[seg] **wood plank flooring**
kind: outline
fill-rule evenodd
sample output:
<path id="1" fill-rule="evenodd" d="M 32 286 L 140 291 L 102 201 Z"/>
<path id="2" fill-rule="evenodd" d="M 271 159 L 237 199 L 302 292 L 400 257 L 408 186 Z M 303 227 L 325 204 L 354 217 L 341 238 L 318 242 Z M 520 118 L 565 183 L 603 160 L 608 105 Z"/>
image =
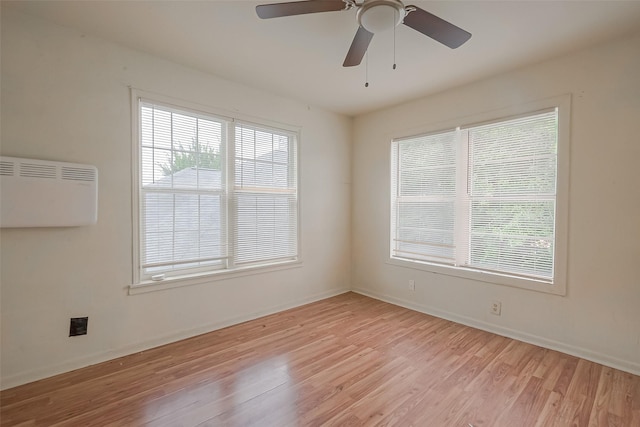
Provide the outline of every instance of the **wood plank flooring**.
<path id="1" fill-rule="evenodd" d="M 414 426 L 507 427 L 546 426 L 640 426 L 640 377 L 588 361 L 457 324 L 348 292 L 339 296 L 182 341 L 1 392 L 1 426 L 307 426 Z"/>

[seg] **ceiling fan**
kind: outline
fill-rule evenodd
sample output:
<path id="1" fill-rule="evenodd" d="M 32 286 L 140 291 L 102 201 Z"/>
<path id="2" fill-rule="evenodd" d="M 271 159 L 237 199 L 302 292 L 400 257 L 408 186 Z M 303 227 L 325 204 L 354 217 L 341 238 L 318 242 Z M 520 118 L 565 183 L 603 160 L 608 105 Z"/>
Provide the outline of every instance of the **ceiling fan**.
<path id="1" fill-rule="evenodd" d="M 470 33 L 416 6 L 411 5 L 406 6 L 399 0 L 363 0 L 360 4 L 354 0 L 306 0 L 290 2 L 259 5 L 255 9 L 259 17 L 265 19 L 322 12 L 340 11 L 356 9 L 356 17 L 359 27 L 342 66 L 347 67 L 355 66 L 360 64 L 375 33 L 396 27 L 401 23 L 453 49 L 462 45 L 471 37 Z"/>

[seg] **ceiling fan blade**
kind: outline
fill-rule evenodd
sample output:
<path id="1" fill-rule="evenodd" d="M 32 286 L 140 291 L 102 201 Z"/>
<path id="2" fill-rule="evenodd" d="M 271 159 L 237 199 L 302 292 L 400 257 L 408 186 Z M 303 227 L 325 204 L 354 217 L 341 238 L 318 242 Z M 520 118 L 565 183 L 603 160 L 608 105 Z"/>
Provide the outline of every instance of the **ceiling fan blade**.
<path id="1" fill-rule="evenodd" d="M 408 6 L 406 10 L 411 10 L 405 17 L 403 23 L 408 26 L 453 49 L 457 48 L 463 44 L 471 37 L 470 33 L 430 13 L 415 6 Z"/>
<path id="2" fill-rule="evenodd" d="M 368 31 L 361 26 L 360 26 L 353 40 L 344 62 L 342 66 L 347 67 L 356 66 L 360 64 L 363 58 L 372 39 L 374 34 Z"/>
<path id="3" fill-rule="evenodd" d="M 306 0 L 304 1 L 300 1 L 260 5 L 256 6 L 256 12 L 260 18 L 264 19 L 313 13 L 324 12 L 346 10 L 347 6 L 343 0 Z"/>

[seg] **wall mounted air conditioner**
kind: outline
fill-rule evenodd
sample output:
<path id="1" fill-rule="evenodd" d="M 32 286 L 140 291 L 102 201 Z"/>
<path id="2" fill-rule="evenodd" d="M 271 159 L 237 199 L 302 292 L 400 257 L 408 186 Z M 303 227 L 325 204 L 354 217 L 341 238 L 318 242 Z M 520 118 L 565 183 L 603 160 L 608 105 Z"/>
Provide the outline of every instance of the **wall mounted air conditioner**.
<path id="1" fill-rule="evenodd" d="M 2 156 L 0 160 L 0 227 L 56 227 L 89 225 L 97 223 L 97 187 L 98 175 L 96 167 L 89 165 L 9 157 Z"/>

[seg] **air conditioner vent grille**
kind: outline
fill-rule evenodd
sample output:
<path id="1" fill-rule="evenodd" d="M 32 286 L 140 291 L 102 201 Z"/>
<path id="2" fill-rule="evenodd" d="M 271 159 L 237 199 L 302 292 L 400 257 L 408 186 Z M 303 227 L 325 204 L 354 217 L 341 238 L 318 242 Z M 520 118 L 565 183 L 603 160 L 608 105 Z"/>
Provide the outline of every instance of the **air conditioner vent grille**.
<path id="1" fill-rule="evenodd" d="M 71 167 L 62 167 L 62 179 L 70 180 L 85 181 L 91 182 L 95 181 L 95 170 L 91 169 Z"/>
<path id="2" fill-rule="evenodd" d="M 5 176 L 13 176 L 14 174 L 14 163 L 9 161 L 1 161 L 0 164 L 0 175 Z"/>
<path id="3" fill-rule="evenodd" d="M 39 164 L 21 163 L 20 166 L 20 176 L 23 177 L 39 178 L 43 178 L 56 179 L 56 166 L 54 165 Z"/>
<path id="4" fill-rule="evenodd" d="M 99 173 L 95 166 L 85 164 L 0 156 L 0 228 L 51 227 L 63 227 L 91 225 L 97 223 L 98 205 L 98 187 Z"/>

